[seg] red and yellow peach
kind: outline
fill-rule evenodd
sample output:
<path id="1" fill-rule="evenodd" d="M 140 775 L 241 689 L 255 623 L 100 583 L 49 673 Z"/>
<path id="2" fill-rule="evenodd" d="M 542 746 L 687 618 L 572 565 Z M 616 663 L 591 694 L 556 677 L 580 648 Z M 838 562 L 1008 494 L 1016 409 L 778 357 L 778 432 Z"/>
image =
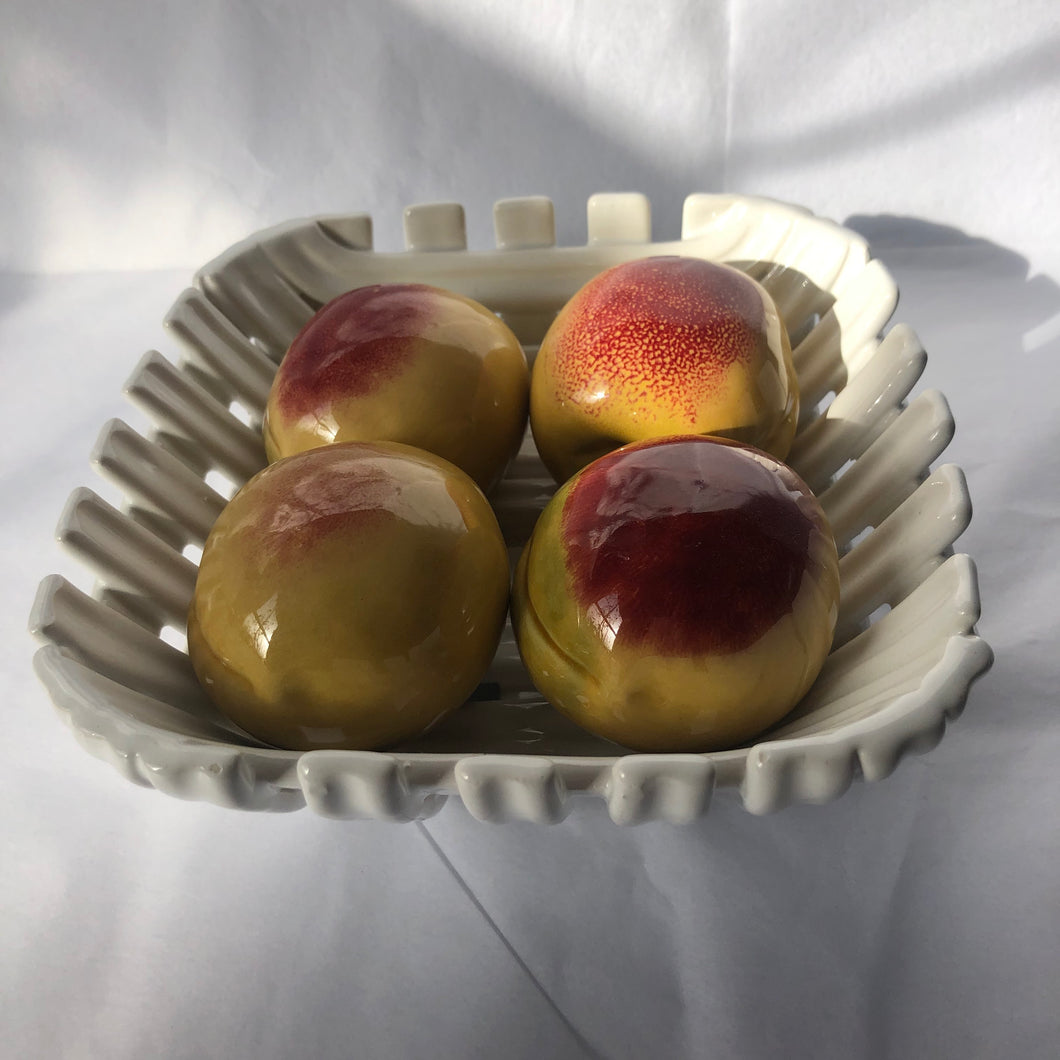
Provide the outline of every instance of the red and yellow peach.
<path id="1" fill-rule="evenodd" d="M 560 483 L 597 457 L 629 442 L 679 433 L 715 434 L 753 445 L 783 460 L 791 445 L 799 412 L 798 389 L 787 331 L 771 297 L 757 282 L 733 267 L 696 258 L 660 255 L 631 261 L 604 271 L 579 290 L 562 309 L 543 340 L 533 369 L 529 415 L 534 437 L 545 466 Z"/>
<path id="2" fill-rule="evenodd" d="M 685 436 L 628 445 L 595 461 L 561 487 L 543 513 L 518 563 L 513 590 L 513 620 L 522 658 L 535 684 L 551 703 L 586 729 L 633 749 L 648 751 L 702 751 L 729 747 L 753 737 L 781 719 L 810 688 L 829 650 L 837 614 L 839 588 L 836 546 L 819 503 L 794 472 L 759 450 L 704 436 Z"/>
<path id="3" fill-rule="evenodd" d="M 348 441 L 394 441 L 432 452 L 466 471 L 484 491 L 492 488 L 520 446 L 526 426 L 529 378 L 525 354 L 515 335 L 497 316 L 478 303 L 453 292 L 425 285 L 404 283 L 367 286 L 352 290 L 327 303 L 294 338 L 275 376 L 266 407 L 263 431 L 267 456 L 273 460 L 327 444 Z"/>

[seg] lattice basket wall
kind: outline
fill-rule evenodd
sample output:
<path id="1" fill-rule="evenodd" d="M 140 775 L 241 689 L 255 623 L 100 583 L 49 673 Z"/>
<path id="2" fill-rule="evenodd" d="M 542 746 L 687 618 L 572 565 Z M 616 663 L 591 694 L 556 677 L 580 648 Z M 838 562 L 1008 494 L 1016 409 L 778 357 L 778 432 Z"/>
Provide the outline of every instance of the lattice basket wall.
<path id="1" fill-rule="evenodd" d="M 55 574 L 42 582 L 30 624 L 46 643 L 34 658 L 37 672 L 81 743 L 132 781 L 176 796 L 254 810 L 310 809 L 328 816 L 408 820 L 430 815 L 454 795 L 479 819 L 558 821 L 582 798 L 604 799 L 615 822 L 688 821 L 705 813 L 716 788 L 735 788 L 751 813 L 834 798 L 860 776 L 873 781 L 890 774 L 904 754 L 931 748 L 963 706 L 971 683 L 992 662 L 990 649 L 975 632 L 979 603 L 974 563 L 951 547 L 972 516 L 964 475 L 952 464 L 934 467 L 955 429 L 944 396 L 931 389 L 910 397 L 927 363 L 923 348 L 908 326 L 886 327 L 897 302 L 897 286 L 857 234 L 790 205 L 734 195 L 694 195 L 685 200 L 681 240 L 652 244 L 649 203 L 641 195 L 598 195 L 589 200 L 587 245 L 556 247 L 552 203 L 540 198 L 503 200 L 494 209 L 496 249 L 467 250 L 462 207 L 435 203 L 405 210 L 405 252 L 373 252 L 371 218 L 361 215 L 298 220 L 258 234 L 203 267 L 165 321 L 183 351 L 176 363 L 152 351 L 136 366 L 125 392 L 155 426 L 143 434 L 117 419 L 105 424 L 92 459 L 98 471 L 119 486 L 126 500 L 118 510 L 87 487 L 74 492 L 60 520 L 59 537 L 99 579 L 91 595 Z M 259 425 L 273 373 L 292 337 L 317 307 L 351 287 L 405 280 L 451 288 L 485 304 L 506 319 L 531 357 L 558 308 L 592 275 L 624 260 L 663 252 L 699 256 L 743 267 L 770 291 L 790 329 L 804 412 L 789 461 L 819 496 L 841 547 L 842 600 L 835 645 L 817 682 L 796 710 L 751 746 L 711 754 L 633 754 L 579 730 L 547 705 L 529 682 L 508 627 L 489 672 L 470 702 L 421 739 L 387 752 L 287 751 L 265 747 L 228 723 L 202 694 L 180 642 L 202 543 L 230 493 L 265 464 Z M 528 434 L 522 449 L 492 499 L 513 556 L 521 548 L 554 488 Z"/>

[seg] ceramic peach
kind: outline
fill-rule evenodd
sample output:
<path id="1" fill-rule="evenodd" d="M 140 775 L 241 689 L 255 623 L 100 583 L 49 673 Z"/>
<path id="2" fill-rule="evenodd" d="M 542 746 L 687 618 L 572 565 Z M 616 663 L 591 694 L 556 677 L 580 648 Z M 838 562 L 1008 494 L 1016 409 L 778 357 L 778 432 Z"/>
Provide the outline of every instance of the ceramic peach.
<path id="1" fill-rule="evenodd" d="M 627 262 L 606 270 L 580 289 L 561 310 L 544 339 L 534 365 L 531 387 L 531 425 L 540 456 L 559 483 L 599 456 L 626 443 L 680 433 L 712 434 L 751 444 L 783 460 L 793 440 L 799 413 L 798 387 L 786 328 L 769 294 L 749 276 L 729 266 L 692 257 L 656 256 Z"/>
<path id="2" fill-rule="evenodd" d="M 270 461 L 333 442 L 389 440 L 428 450 L 462 468 L 486 491 L 493 487 L 520 446 L 526 426 L 529 380 L 526 357 L 515 335 L 499 318 L 479 303 L 450 291 L 424 284 L 378 284 L 351 290 L 325 305 L 293 340 L 275 376 L 266 407 L 263 430 L 266 452 Z"/>
<path id="3" fill-rule="evenodd" d="M 706 751 L 732 747 L 758 734 L 781 719 L 810 688 L 831 646 L 839 598 L 837 550 L 825 517 L 813 494 L 790 469 L 758 450 L 722 439 L 684 436 L 626 446 L 594 462 L 562 486 L 543 513 L 518 563 L 513 591 L 513 619 L 521 655 L 537 688 L 560 710 L 588 730 L 633 749 L 654 752 Z"/>
<path id="4" fill-rule="evenodd" d="M 418 734 L 465 701 L 492 660 L 507 613 L 509 573 L 506 547 L 490 506 L 474 482 L 454 466 L 430 454 L 395 443 L 341 443 L 276 461 L 250 480 L 221 512 L 203 550 L 188 622 L 188 650 L 199 681 L 223 713 L 249 733 L 269 743 L 297 750 L 324 748 L 376 749 Z"/>

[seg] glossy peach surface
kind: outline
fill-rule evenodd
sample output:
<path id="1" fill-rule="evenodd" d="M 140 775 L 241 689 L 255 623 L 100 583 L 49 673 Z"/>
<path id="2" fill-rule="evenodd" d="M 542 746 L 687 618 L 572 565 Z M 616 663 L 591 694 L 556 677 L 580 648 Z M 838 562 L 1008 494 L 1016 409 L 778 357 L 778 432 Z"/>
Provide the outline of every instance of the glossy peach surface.
<path id="1" fill-rule="evenodd" d="M 545 509 L 520 560 L 513 590 L 513 616 L 521 654 L 537 687 L 558 708 L 587 729 L 629 747 L 647 751 L 704 751 L 732 746 L 756 735 L 781 719 L 810 688 L 829 650 L 837 615 L 839 589 L 837 549 L 820 505 L 794 472 L 762 452 L 724 440 L 685 436 L 627 446 L 596 461 L 565 484 Z"/>
<path id="2" fill-rule="evenodd" d="M 204 548 L 188 622 L 189 653 L 200 681 L 221 710 L 245 730 L 270 743 L 294 749 L 332 748 L 374 749 L 417 734 L 465 701 L 492 660 L 506 615 L 509 583 L 507 552 L 494 514 L 478 487 L 459 469 L 429 454 L 397 444 L 348 443 L 326 447 L 275 462 L 249 481 L 220 514 Z"/>
<path id="3" fill-rule="evenodd" d="M 661 255 L 624 263 L 601 273 L 578 291 L 560 312 L 543 341 L 534 366 L 531 388 L 531 423 L 539 454 L 559 483 L 597 457 L 626 443 L 680 433 L 721 435 L 761 448 L 783 460 L 794 436 L 799 410 L 798 389 L 787 332 L 770 296 L 759 284 L 737 269 L 696 258 Z"/>
<path id="4" fill-rule="evenodd" d="M 513 332 L 483 305 L 455 293 L 423 284 L 380 284 L 351 290 L 325 305 L 293 340 L 277 372 L 266 407 L 263 434 L 270 461 L 333 442 L 391 440 L 433 452 L 466 471 L 486 491 L 495 484 L 520 445 L 526 425 L 529 379 L 525 355 Z"/>

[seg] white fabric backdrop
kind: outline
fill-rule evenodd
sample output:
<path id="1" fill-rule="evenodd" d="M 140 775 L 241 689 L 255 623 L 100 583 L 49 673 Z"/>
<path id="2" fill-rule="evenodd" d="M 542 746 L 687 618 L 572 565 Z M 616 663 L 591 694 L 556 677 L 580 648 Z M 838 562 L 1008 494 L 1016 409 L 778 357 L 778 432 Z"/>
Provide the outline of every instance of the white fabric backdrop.
<path id="1" fill-rule="evenodd" d="M 14 1057 L 704 1057 L 1054 1057 L 1060 1036 L 1060 844 L 1056 649 L 1060 579 L 1051 555 L 1060 522 L 1060 286 L 1057 134 L 1060 116 L 1060 20 L 1052 3 L 989 4 L 749 3 L 538 3 L 153 3 L 9 0 L 0 17 L 0 337 L 4 570 L 0 854 L 0 1055 Z M 552 828 L 481 826 L 455 805 L 425 825 L 399 827 L 232 813 L 135 789 L 81 750 L 63 729 L 30 671 L 26 616 L 42 575 L 76 570 L 50 540 L 69 490 L 91 480 L 86 458 L 104 419 L 129 415 L 118 390 L 145 348 L 164 342 L 159 320 L 196 265 L 255 228 L 290 216 L 363 209 L 375 214 L 377 246 L 399 246 L 401 207 L 416 200 L 457 199 L 467 206 L 471 244 L 489 243 L 493 199 L 534 192 L 555 198 L 561 243 L 584 239 L 584 197 L 611 189 L 646 191 L 655 203 L 657 237 L 677 234 L 682 196 L 695 190 L 742 190 L 798 201 L 864 231 L 903 289 L 898 318 L 915 327 L 930 353 L 924 383 L 947 393 L 959 430 L 945 457 L 966 469 L 977 512 L 959 546 L 979 562 L 986 636 L 998 659 L 939 748 L 878 785 L 859 785 L 836 802 L 753 819 L 725 794 L 697 827 L 618 829 L 593 809 Z"/>
<path id="2" fill-rule="evenodd" d="M 670 0 L 648 6 L 632 0 L 541 0 L 533 4 L 476 0 L 363 0 L 351 4 L 233 0 L 162 0 L 137 6 L 120 0 L 8 0 L 0 37 L 1 199 L 7 232 L 0 245 L 0 268 L 50 270 L 195 266 L 257 227 L 307 213 L 372 210 L 381 247 L 399 245 L 401 209 L 411 201 L 455 199 L 468 205 L 471 242 L 489 241 L 491 201 L 517 194 L 549 194 L 557 203 L 561 241 L 584 235 L 584 198 L 599 190 L 644 190 L 657 206 L 659 236 L 677 232 L 681 200 L 689 191 L 725 189 L 783 197 L 840 220 L 855 211 L 924 217 L 1018 248 L 1033 261 L 1056 252 L 1056 145 L 1060 20 L 1052 0 L 874 3 Z"/>

